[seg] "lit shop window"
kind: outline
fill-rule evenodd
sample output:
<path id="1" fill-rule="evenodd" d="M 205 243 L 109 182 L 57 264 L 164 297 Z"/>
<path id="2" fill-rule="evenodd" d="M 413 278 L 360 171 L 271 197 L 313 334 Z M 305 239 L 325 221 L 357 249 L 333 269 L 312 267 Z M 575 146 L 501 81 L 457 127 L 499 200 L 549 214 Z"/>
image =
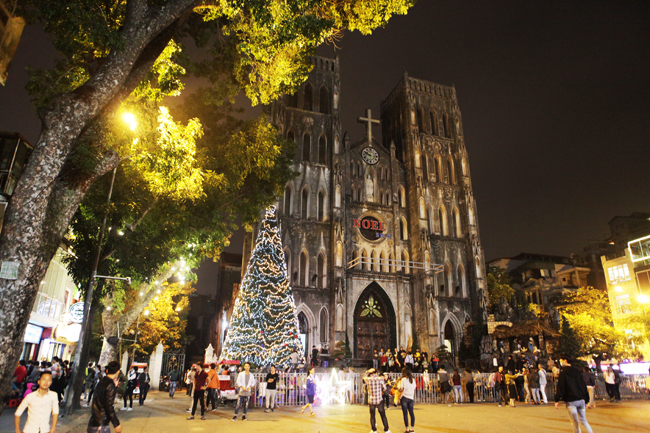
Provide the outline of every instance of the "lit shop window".
<path id="1" fill-rule="evenodd" d="M 621 265 L 609 268 L 608 269 L 609 281 L 612 283 L 618 283 L 632 280 L 631 279 L 629 273 L 628 265 L 626 263 L 625 265 Z"/>

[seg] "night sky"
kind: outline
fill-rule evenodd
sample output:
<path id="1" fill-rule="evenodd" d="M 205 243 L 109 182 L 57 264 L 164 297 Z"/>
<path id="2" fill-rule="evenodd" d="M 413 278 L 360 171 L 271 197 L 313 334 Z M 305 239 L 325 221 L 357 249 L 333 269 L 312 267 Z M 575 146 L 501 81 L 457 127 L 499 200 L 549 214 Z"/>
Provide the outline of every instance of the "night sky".
<path id="1" fill-rule="evenodd" d="M 336 53 L 332 47 L 319 48 L 319 54 L 341 56 L 341 107 L 343 129 L 349 131 L 354 142 L 364 136 L 363 126 L 355 121 L 369 107 L 378 118 L 380 104 L 407 70 L 410 76 L 456 87 L 461 111 L 482 240 L 487 259 L 527 252 L 568 255 L 579 250 L 591 240 L 608 235 L 607 222 L 615 215 L 624 215 L 636 211 L 649 211 L 650 173 L 648 167 L 650 136 L 650 1 L 445 1 L 420 0 L 407 16 L 393 18 L 386 28 L 364 37 L 357 33 L 345 34 Z M 39 28 L 27 27 L 6 86 L 0 89 L 0 130 L 18 131 L 35 143 L 41 125 L 23 88 L 27 78 L 24 66 L 48 67 L 53 65 L 54 51 Z M 228 250 L 241 252 L 240 235 Z"/>

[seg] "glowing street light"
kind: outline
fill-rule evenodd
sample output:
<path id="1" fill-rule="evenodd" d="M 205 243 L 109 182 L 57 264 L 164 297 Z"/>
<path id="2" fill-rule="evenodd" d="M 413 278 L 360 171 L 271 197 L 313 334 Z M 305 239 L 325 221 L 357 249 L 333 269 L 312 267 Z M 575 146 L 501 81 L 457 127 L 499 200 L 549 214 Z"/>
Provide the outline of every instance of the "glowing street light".
<path id="1" fill-rule="evenodd" d="M 148 316 L 150 314 L 149 310 L 145 310 L 144 313 L 145 316 Z"/>
<path id="2" fill-rule="evenodd" d="M 650 300 L 650 298 L 646 295 L 642 294 L 637 297 L 637 299 L 638 301 L 644 304 L 649 302 Z"/>
<path id="3" fill-rule="evenodd" d="M 129 128 L 133 131 L 135 131 L 137 127 L 137 122 L 135 116 L 131 113 L 127 113 L 129 112 L 123 114 L 123 120 L 128 124 Z"/>
<path id="4" fill-rule="evenodd" d="M 616 286 L 615 289 L 615 291 L 620 292 L 624 291 L 623 290 L 620 286 Z"/>

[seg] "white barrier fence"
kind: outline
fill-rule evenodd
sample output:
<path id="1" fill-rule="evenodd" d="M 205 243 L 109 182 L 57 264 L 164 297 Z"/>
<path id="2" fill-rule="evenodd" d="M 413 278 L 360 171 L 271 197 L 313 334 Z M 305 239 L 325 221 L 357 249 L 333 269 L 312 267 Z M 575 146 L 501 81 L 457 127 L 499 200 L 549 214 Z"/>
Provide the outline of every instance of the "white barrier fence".
<path id="1" fill-rule="evenodd" d="M 367 400 L 362 376 L 358 373 L 338 375 L 334 378 L 331 373 L 316 373 L 317 391 L 316 404 L 365 404 Z M 306 373 L 280 373 L 277 389 L 276 405 L 293 406 L 298 406 L 306 404 Z M 454 398 L 453 392 L 442 394 L 438 374 L 422 373 L 413 375 L 416 385 L 415 401 L 419 404 L 431 404 L 451 402 Z M 650 380 L 647 375 L 621 375 L 621 382 L 619 386 L 620 394 L 623 399 L 646 399 L 650 398 L 649 390 Z M 474 374 L 474 402 L 498 402 L 500 395 L 499 387 L 490 386 L 489 380 L 490 374 Z M 264 406 L 265 381 L 266 373 L 253 373 L 258 385 L 250 400 L 250 406 Z M 603 377 L 598 377 L 596 381 L 596 399 L 601 400 L 608 397 Z M 549 402 L 553 400 L 555 389 L 555 383 L 549 375 L 546 391 Z M 463 399 L 465 403 L 469 401 L 465 384 L 463 384 Z M 392 373 L 388 375 L 392 382 L 400 378 L 400 374 Z M 234 387 L 234 375 L 231 380 Z"/>

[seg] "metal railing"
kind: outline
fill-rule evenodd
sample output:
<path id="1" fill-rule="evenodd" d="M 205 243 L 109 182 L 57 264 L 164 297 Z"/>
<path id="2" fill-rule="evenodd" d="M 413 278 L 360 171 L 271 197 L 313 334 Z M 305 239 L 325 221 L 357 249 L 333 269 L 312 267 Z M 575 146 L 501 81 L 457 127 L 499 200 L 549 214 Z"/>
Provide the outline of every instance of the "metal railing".
<path id="1" fill-rule="evenodd" d="M 276 405 L 293 406 L 305 405 L 307 401 L 306 390 L 307 373 L 280 373 L 277 389 Z M 454 402 L 454 390 L 443 394 L 440 387 L 440 381 L 437 374 L 425 373 L 413 374 L 416 384 L 415 403 L 420 404 L 441 404 Z M 367 402 L 362 375 L 358 373 L 344 373 L 340 375 L 336 373 L 336 379 L 329 373 L 315 373 L 317 383 L 335 384 L 339 382 L 345 382 L 345 392 L 341 392 L 342 400 L 347 404 L 363 404 Z M 621 398 L 626 399 L 650 399 L 649 389 L 650 381 L 649 375 L 621 375 L 621 382 L 619 386 Z M 490 373 L 474 374 L 474 402 L 497 403 L 501 395 L 499 388 L 490 383 Z M 265 373 L 253 373 L 258 385 L 250 401 L 250 405 L 260 407 L 264 405 Z M 607 392 L 604 379 L 600 375 L 596 380 L 595 400 L 609 399 Z M 550 374 L 545 390 L 549 402 L 553 402 L 556 386 L 556 382 Z M 394 382 L 400 378 L 402 374 L 394 373 L 389 373 L 390 382 Z M 465 383 L 462 384 L 463 402 L 469 402 Z M 317 389 L 316 404 L 322 404 L 318 399 L 319 394 Z M 333 404 L 340 403 L 336 400 Z"/>

